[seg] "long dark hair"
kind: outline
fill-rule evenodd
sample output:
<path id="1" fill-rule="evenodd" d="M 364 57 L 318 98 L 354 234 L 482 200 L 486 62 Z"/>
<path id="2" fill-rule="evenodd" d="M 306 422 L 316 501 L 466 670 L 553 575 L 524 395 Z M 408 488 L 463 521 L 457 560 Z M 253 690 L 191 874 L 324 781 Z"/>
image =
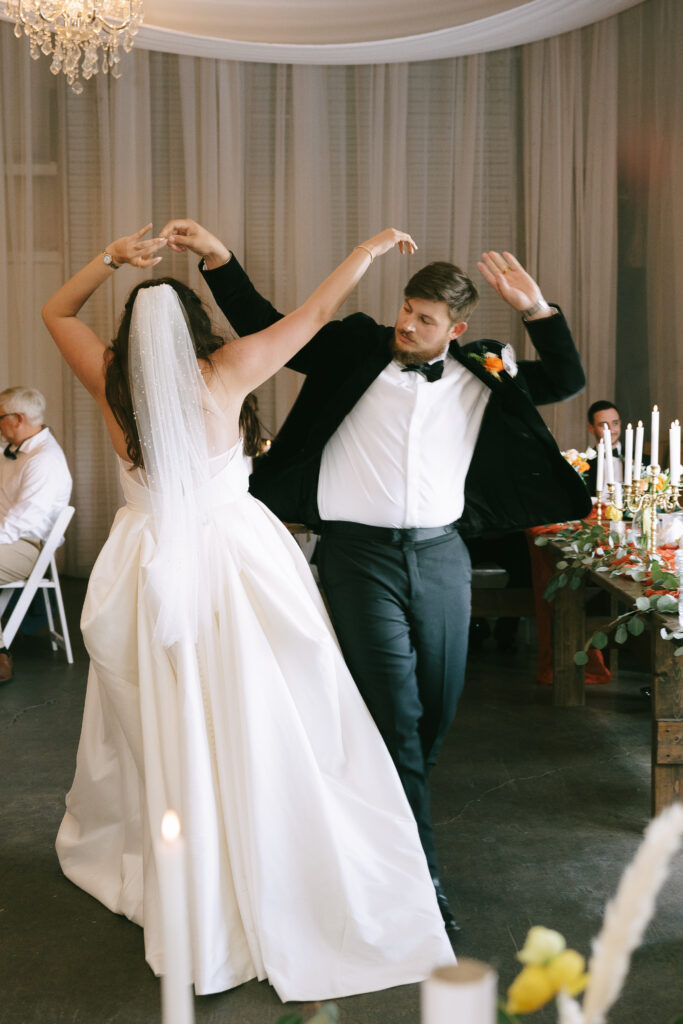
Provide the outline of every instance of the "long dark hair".
<path id="1" fill-rule="evenodd" d="M 105 392 L 106 400 L 125 436 L 127 454 L 130 461 L 135 467 L 143 467 L 143 462 L 131 395 L 128 363 L 130 325 L 135 298 L 141 289 L 166 284 L 175 290 L 183 307 L 197 358 L 211 361 L 211 355 L 225 344 L 225 340 L 213 331 L 209 316 L 198 295 L 190 288 L 179 280 L 169 277 L 145 280 L 132 290 L 125 304 L 118 331 L 109 348 L 110 355 L 105 372 Z M 261 427 L 257 413 L 257 403 L 255 395 L 251 394 L 246 398 L 240 413 L 240 431 L 244 441 L 245 454 L 253 456 L 259 453 L 261 446 Z"/>

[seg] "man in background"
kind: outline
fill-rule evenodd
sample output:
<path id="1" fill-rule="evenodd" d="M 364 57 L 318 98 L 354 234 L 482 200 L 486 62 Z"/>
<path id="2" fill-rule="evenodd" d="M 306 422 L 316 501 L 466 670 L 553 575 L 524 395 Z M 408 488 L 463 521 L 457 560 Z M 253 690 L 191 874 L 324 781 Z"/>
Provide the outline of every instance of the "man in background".
<path id="1" fill-rule="evenodd" d="M 621 432 L 622 428 L 620 414 L 615 404 L 608 400 L 598 400 L 589 407 L 587 415 L 588 431 L 592 436 L 591 445 L 597 449 L 598 444 L 604 437 L 604 427 L 608 427 L 611 439 L 615 479 L 616 483 L 623 483 L 623 458 L 621 440 Z M 597 459 L 591 459 L 586 482 L 591 494 L 596 493 Z"/>
<path id="2" fill-rule="evenodd" d="M 28 578 L 59 513 L 69 502 L 72 486 L 72 480 L 63 451 L 48 428 L 43 423 L 46 402 L 43 395 L 35 388 L 16 386 L 0 391 L 0 429 L 4 442 L 0 463 L 0 584 Z M 0 684 L 10 682 L 13 670 L 12 658 L 5 646 L 0 625 Z"/>

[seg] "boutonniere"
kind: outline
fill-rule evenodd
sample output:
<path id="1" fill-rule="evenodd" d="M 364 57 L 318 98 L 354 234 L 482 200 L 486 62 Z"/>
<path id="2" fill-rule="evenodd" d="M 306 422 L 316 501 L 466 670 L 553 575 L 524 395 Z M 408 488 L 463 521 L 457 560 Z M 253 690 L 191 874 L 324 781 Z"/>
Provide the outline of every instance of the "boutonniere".
<path id="1" fill-rule="evenodd" d="M 478 351 L 471 351 L 467 353 L 468 357 L 480 363 L 497 381 L 501 381 L 500 372 L 505 371 L 513 378 L 516 374 L 518 369 L 514 356 L 514 351 L 510 345 L 506 345 L 500 352 L 488 349 L 485 345 L 481 345 Z"/>

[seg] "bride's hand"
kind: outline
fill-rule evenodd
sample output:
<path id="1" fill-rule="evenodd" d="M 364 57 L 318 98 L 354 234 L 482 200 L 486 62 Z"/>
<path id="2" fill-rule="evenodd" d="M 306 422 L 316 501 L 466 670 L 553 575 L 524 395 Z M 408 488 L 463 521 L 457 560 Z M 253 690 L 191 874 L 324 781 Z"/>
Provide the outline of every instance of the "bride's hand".
<path id="1" fill-rule="evenodd" d="M 207 269 L 212 269 L 227 262 L 232 255 L 219 239 L 201 225 L 193 220 L 187 219 L 173 219 L 166 224 L 159 235 L 166 238 L 170 249 L 175 252 L 182 252 L 189 250 L 204 258 Z"/>
<path id="2" fill-rule="evenodd" d="M 166 238 L 159 237 L 143 240 L 143 236 L 152 229 L 152 222 L 131 235 L 117 239 L 105 249 L 112 258 L 115 264 L 120 265 L 127 263 L 137 267 L 144 268 L 153 266 L 161 261 L 161 257 L 155 257 L 158 250 L 167 244 Z"/>
<path id="3" fill-rule="evenodd" d="M 392 228 L 388 228 L 362 243 L 357 247 L 365 250 L 370 254 L 372 259 L 385 253 L 397 246 L 402 254 L 413 254 L 418 248 L 417 244 L 409 234 Z"/>

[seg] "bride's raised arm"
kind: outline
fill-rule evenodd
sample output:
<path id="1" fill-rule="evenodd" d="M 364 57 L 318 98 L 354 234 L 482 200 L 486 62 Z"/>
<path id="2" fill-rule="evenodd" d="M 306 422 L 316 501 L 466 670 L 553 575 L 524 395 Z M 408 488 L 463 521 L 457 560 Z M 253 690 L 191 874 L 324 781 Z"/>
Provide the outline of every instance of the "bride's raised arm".
<path id="1" fill-rule="evenodd" d="M 282 367 L 331 319 L 369 268 L 373 260 L 397 246 L 401 253 L 411 254 L 418 248 L 409 233 L 389 228 L 355 246 L 346 258 L 312 293 L 300 307 L 263 331 L 237 339 L 212 356 L 212 363 L 228 371 L 227 377 L 243 394 L 251 391 Z M 204 258 L 207 269 L 212 269 L 228 261 L 232 254 L 216 237 L 192 220 L 169 221 L 160 234 L 168 239 L 169 247 L 176 251 L 188 249 Z"/>
<path id="2" fill-rule="evenodd" d="M 60 287 L 42 308 L 42 317 L 51 335 L 70 367 L 89 392 L 100 401 L 104 395 L 104 355 L 107 345 L 77 315 L 89 297 L 125 262 L 142 269 L 156 265 L 162 258 L 154 256 L 158 250 L 167 244 L 165 238 L 142 239 L 152 227 L 151 223 L 131 235 L 117 239 Z"/>

